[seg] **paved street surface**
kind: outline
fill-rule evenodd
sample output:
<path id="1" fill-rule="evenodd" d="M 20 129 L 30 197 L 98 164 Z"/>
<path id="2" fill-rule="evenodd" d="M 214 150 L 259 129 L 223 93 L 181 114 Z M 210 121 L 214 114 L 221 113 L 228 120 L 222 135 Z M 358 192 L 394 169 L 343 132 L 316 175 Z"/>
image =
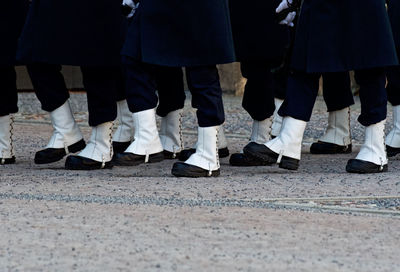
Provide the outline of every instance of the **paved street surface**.
<path id="1" fill-rule="evenodd" d="M 178 179 L 171 176 L 170 171 L 173 161 L 128 168 L 116 167 L 112 170 L 72 172 L 63 170 L 63 162 L 38 167 L 33 162 L 34 153 L 45 145 L 51 134 L 48 116 L 43 112 L 32 94 L 21 94 L 20 98 L 21 112 L 15 116 L 15 143 L 18 163 L 13 166 L 0 166 L 0 271 L 265 271 L 400 271 L 400 157 L 390 160 L 389 172 L 375 175 L 349 175 L 344 170 L 347 160 L 355 156 L 363 136 L 363 130 L 356 121 L 359 103 L 353 109 L 354 154 L 327 156 L 310 155 L 308 150 L 311 142 L 323 133 L 327 116 L 323 102 L 318 100 L 313 118 L 306 132 L 300 171 L 292 172 L 273 167 L 246 168 L 230 167 L 227 159 L 221 159 L 222 177 L 207 179 Z M 251 126 L 251 119 L 241 108 L 241 98 L 227 95 L 225 101 L 227 116 L 226 128 L 231 152 L 238 152 L 246 144 Z M 72 95 L 73 108 L 86 138 L 90 131 L 86 122 L 87 115 L 84 96 L 80 93 Z M 184 123 L 186 146 L 191 146 L 195 140 L 195 113 L 188 102 Z M 391 119 L 389 115 L 388 122 L 390 129 Z"/>

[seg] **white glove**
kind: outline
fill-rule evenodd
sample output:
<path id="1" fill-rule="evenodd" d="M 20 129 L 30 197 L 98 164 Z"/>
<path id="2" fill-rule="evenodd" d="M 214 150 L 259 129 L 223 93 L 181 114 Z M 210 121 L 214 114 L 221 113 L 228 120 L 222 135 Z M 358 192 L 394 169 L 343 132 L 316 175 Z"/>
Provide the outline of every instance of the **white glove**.
<path id="1" fill-rule="evenodd" d="M 297 13 L 294 11 L 289 13 L 288 13 L 287 17 L 283 20 L 280 23 L 280 24 L 287 25 L 291 27 L 295 26 L 294 25 L 293 22 L 296 17 Z M 276 13 L 279 13 L 286 9 L 288 9 L 293 2 L 293 0 L 282 0 L 282 1 L 276 10 Z"/>
<path id="2" fill-rule="evenodd" d="M 133 0 L 123 0 L 122 6 L 123 4 L 123 6 L 127 6 L 133 9 L 131 11 L 127 17 L 127 18 L 131 18 L 135 14 L 137 7 L 138 9 L 139 3 L 137 4 L 135 4 Z"/>
<path id="3" fill-rule="evenodd" d="M 279 13 L 286 9 L 290 8 L 289 7 L 293 2 L 293 0 L 282 0 L 282 1 L 278 7 L 277 6 L 276 13 Z"/>

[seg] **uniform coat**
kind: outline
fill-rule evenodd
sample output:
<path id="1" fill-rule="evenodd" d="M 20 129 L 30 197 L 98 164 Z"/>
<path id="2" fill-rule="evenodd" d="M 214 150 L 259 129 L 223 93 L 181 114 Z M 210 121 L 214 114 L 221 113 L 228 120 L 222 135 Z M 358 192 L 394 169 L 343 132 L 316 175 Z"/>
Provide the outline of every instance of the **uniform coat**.
<path id="1" fill-rule="evenodd" d="M 21 40 L 18 58 L 30 62 L 50 63 L 51 64 L 101 66 L 118 65 L 120 62 L 120 53 L 125 33 L 124 27 L 125 21 L 121 13 L 121 0 L 33 0 L 31 7 Z"/>
<path id="2" fill-rule="evenodd" d="M 394 106 L 400 106 L 400 66 L 395 66 L 387 68 L 387 76 L 388 82 L 387 87 L 388 101 Z M 390 0 L 388 4 L 389 4 L 388 8 L 389 16 L 391 21 L 393 33 L 398 54 L 400 56 L 400 0 Z"/>
<path id="3" fill-rule="evenodd" d="M 29 4 L 27 0 L 6 0 L 2 2 L 0 10 L 0 30 L 1 34 L 0 51 L 0 81 L 1 87 L 0 96 L 1 94 L 0 103 L 0 116 L 4 116 L 18 111 L 17 103 L 18 99 L 16 81 L 16 75 L 14 67 L 16 63 L 16 51 L 18 39 L 23 26 Z"/>
<path id="4" fill-rule="evenodd" d="M 235 60 L 228 5 L 227 0 L 142 0 L 138 9 L 130 25 L 125 45 L 122 53 L 127 56 L 146 63 L 172 67 L 213 65 L 217 64 L 233 62 Z"/>
<path id="5" fill-rule="evenodd" d="M 26 16 L 26 14 L 29 4 L 27 0 L 5 0 L 1 2 L 0 15 L 0 31 L 2 34 L 0 45 L 0 65 L 11 65 L 15 64 L 15 58 L 18 38 L 22 29 Z"/>
<path id="6" fill-rule="evenodd" d="M 292 65 L 296 70 L 311 72 L 335 72 L 388 66 L 398 64 L 390 25 L 385 6 L 385 0 L 304 0 L 299 19 L 293 54 Z"/>
<path id="7" fill-rule="evenodd" d="M 232 27 L 237 60 L 240 61 L 261 61 L 265 60 L 278 59 L 282 60 L 282 57 L 286 52 L 289 42 L 290 35 L 288 26 L 280 25 L 276 19 L 276 15 L 275 11 L 281 1 L 277 0 L 260 1 L 252 0 L 248 2 L 241 0 L 229 0 Z"/>
<path id="8" fill-rule="evenodd" d="M 388 12 L 389 10 L 389 16 L 391 21 L 393 33 L 395 41 L 395 43 L 398 49 L 400 49 L 400 0 L 390 0 L 389 3 L 389 7 Z"/>

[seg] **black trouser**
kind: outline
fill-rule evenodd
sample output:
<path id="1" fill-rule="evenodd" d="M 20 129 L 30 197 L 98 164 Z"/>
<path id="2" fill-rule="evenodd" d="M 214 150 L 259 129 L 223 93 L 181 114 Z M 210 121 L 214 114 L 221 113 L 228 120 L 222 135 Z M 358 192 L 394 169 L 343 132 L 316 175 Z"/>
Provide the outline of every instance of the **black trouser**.
<path id="1" fill-rule="evenodd" d="M 118 96 L 123 98 L 124 90 L 123 79 L 120 67 L 95 67 L 81 66 L 81 70 L 83 78 L 83 84 L 87 94 L 89 117 L 89 126 L 96 126 L 106 122 L 113 121 L 116 119 L 117 111 L 116 101 Z M 28 70 L 37 96 L 42 105 L 42 109 L 46 111 L 51 112 L 63 105 L 69 98 L 69 93 L 65 84 L 64 78 L 61 72 L 61 65 L 46 64 L 40 63 L 28 65 Z"/>
<path id="2" fill-rule="evenodd" d="M 247 111 L 254 120 L 258 121 L 262 121 L 272 116 L 275 109 L 274 98 L 276 94 L 275 89 L 276 84 L 274 81 L 274 75 L 271 71 L 273 65 L 267 62 L 241 62 L 241 70 L 242 74 L 247 80 L 244 92 L 242 103 L 243 108 Z"/>
<path id="3" fill-rule="evenodd" d="M 338 111 L 348 107 L 354 104 L 354 98 L 351 89 L 351 82 L 349 72 L 341 72 L 337 73 L 326 73 L 322 74 L 323 82 L 323 97 L 326 104 L 328 112 Z"/>
<path id="4" fill-rule="evenodd" d="M 178 67 L 170 67 L 154 66 L 154 75 L 157 88 L 158 97 L 159 101 L 156 112 L 160 117 L 165 117 L 171 112 L 176 110 L 183 109 L 186 97 L 185 93 L 184 84 L 183 72 L 182 68 Z M 117 101 L 126 100 L 126 91 L 117 97 Z M 124 74 L 126 74 L 126 69 L 124 69 Z"/>
<path id="5" fill-rule="evenodd" d="M 198 67 L 186 67 L 186 76 L 189 89 L 192 94 L 192 106 L 197 109 L 197 115 L 199 126 L 204 127 L 216 126 L 221 125 L 224 121 L 224 110 L 222 100 L 222 91 L 220 85 L 218 71 L 216 66 L 202 66 Z M 163 72 L 163 69 L 176 69 L 146 64 L 128 57 L 124 57 L 125 68 L 126 72 L 126 89 L 127 99 L 130 110 L 134 113 L 156 108 L 159 100 L 156 91 L 158 88 L 157 75 Z M 184 100 L 184 94 L 181 90 L 180 81 L 177 88 L 173 87 L 173 93 L 169 94 L 160 92 L 159 95 L 174 104 L 174 107 L 169 107 L 166 111 L 159 108 L 158 112 L 162 116 L 173 110 L 173 108 L 178 109 L 182 108 Z M 164 78 L 163 82 L 168 84 L 168 78 Z M 179 89 L 179 93 L 175 91 Z"/>
<path id="6" fill-rule="evenodd" d="M 388 101 L 393 105 L 391 106 L 396 106 L 400 105 L 400 66 L 394 66 L 396 67 L 391 67 L 387 69 L 387 78 L 388 82 L 387 87 Z M 400 56 L 400 48 L 397 49 L 398 56 Z"/>
<path id="7" fill-rule="evenodd" d="M 241 65 L 242 74 L 247 80 L 242 104 L 244 108 L 254 120 L 261 121 L 271 117 L 275 109 L 274 101 L 274 97 L 281 99 L 285 99 L 288 73 L 285 73 L 285 69 L 281 72 L 271 72 L 271 69 L 275 67 L 274 63 L 264 62 L 242 62 Z M 324 73 L 322 76 L 324 80 L 324 89 L 323 96 L 328 108 L 328 112 L 335 111 L 348 107 L 354 103 L 354 101 L 351 89 L 350 77 L 348 72 L 340 73 Z"/>
<path id="8" fill-rule="evenodd" d="M 361 114 L 358 119 L 358 120 L 362 125 L 367 126 L 377 123 L 385 119 L 387 111 L 386 107 L 387 101 L 387 97 L 385 87 L 386 80 L 384 68 L 377 68 L 375 69 L 361 70 L 355 71 L 356 80 L 360 86 Z M 308 73 L 296 71 L 289 75 L 287 93 L 286 98 L 279 112 L 280 116 L 288 116 L 308 122 L 310 119 L 318 92 L 319 86 L 319 79 L 322 74 L 314 73 Z"/>
<path id="9" fill-rule="evenodd" d="M 0 106 L 0 116 L 5 116 L 14 113 L 18 112 L 18 107 L 17 105 L 18 101 L 18 97 L 16 83 L 16 74 L 14 66 L 2 66 L 0 69 L 0 82 L 1 86 L 0 89 L 1 93 Z"/>
<path id="10" fill-rule="evenodd" d="M 160 117 L 164 117 L 171 112 L 176 110 L 183 109 L 186 97 L 184 87 L 184 83 L 183 72 L 182 68 L 178 67 L 164 67 L 158 66 L 154 68 L 155 72 L 155 79 L 157 87 L 159 103 L 156 112 Z"/>

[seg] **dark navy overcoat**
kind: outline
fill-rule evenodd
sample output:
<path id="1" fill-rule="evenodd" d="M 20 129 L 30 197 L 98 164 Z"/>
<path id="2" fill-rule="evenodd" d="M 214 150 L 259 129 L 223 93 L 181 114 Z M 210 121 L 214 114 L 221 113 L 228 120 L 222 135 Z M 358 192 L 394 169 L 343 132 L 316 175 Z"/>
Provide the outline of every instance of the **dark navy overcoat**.
<path id="1" fill-rule="evenodd" d="M 235 60 L 232 35 L 229 14 L 228 0 L 141 0 L 138 10 L 129 26 L 127 37 L 122 54 L 140 60 L 147 63 L 173 67 L 211 65 L 233 62 Z"/>
<path id="2" fill-rule="evenodd" d="M 42 62 L 46 63 L 81 66 L 81 65 L 98 66 L 118 65 L 120 62 L 120 52 L 125 34 L 124 24 L 126 23 L 121 11 L 121 0 L 33 0 L 26 24 L 21 39 L 18 55 L 19 59 L 32 62 Z"/>
<path id="3" fill-rule="evenodd" d="M 0 50 L 0 65 L 11 65 L 15 64 L 15 60 L 17 44 L 18 38 L 22 29 L 26 15 L 29 3 L 27 0 L 2 0 L 0 10 L 0 31 L 1 35 Z"/>
<path id="4" fill-rule="evenodd" d="M 400 49 L 400 0 L 390 0 L 388 9 L 389 11 L 389 15 L 392 25 L 392 29 L 395 41 L 396 46 Z"/>
<path id="5" fill-rule="evenodd" d="M 292 65 L 294 69 L 310 72 L 334 72 L 397 65 L 397 60 L 392 33 L 385 5 L 385 0 L 304 0 L 298 24 L 293 54 Z"/>
<path id="6" fill-rule="evenodd" d="M 275 11 L 281 0 L 270 0 L 266 1 L 256 0 L 229 0 L 230 7 L 232 27 L 237 60 L 242 61 L 279 59 L 285 54 L 289 41 L 289 30 L 287 26 L 279 25 L 275 15 Z"/>

